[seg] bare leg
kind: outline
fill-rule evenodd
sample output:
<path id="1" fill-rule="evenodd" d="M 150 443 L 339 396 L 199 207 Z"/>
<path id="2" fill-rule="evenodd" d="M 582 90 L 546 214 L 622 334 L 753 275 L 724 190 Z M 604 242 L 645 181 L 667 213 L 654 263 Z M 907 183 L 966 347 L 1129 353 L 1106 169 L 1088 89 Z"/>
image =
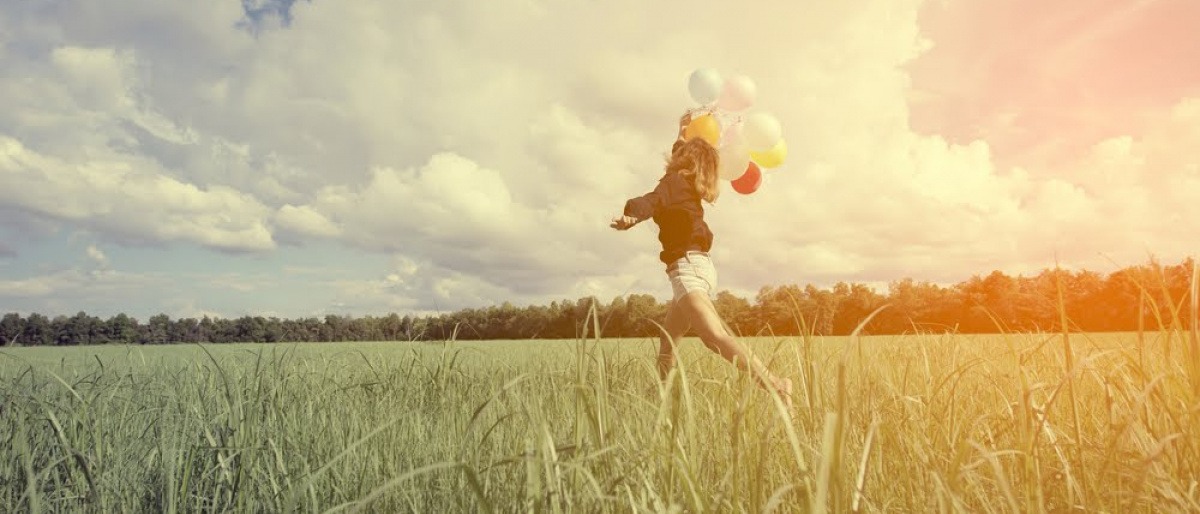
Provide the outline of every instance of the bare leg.
<path id="1" fill-rule="evenodd" d="M 743 370 L 750 372 L 761 387 L 774 389 L 779 395 L 786 405 L 791 408 L 792 383 L 790 379 L 782 379 L 772 374 L 761 361 L 729 334 L 724 327 L 714 305 L 705 293 L 698 291 L 692 291 L 679 300 L 677 304 L 686 313 L 690 323 L 706 346 Z"/>
<path id="2" fill-rule="evenodd" d="M 660 379 L 665 379 L 674 364 L 674 345 L 678 345 L 690 327 L 690 323 L 679 302 L 673 301 L 668 309 L 664 325 L 666 333 L 660 335 L 660 347 L 657 362 Z"/>

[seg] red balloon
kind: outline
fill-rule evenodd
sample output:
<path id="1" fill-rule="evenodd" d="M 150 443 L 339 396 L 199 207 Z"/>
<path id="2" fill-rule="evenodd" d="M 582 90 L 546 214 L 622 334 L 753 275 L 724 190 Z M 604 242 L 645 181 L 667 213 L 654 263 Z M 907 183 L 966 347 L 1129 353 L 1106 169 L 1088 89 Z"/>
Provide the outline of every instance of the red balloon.
<path id="1" fill-rule="evenodd" d="M 750 162 L 744 174 L 731 182 L 733 189 L 739 193 L 744 194 L 750 194 L 756 191 L 760 186 L 762 182 L 762 174 L 758 165 L 754 162 Z"/>

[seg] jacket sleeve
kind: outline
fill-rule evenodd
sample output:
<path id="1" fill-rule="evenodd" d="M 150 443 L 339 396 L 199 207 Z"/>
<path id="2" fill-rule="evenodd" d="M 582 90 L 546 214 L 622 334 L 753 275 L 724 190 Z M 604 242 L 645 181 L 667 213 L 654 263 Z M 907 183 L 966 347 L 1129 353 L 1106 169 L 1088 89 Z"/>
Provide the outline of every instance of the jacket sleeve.
<path id="1" fill-rule="evenodd" d="M 638 219 L 640 221 L 653 217 L 663 206 L 669 203 L 671 194 L 671 182 L 670 178 L 663 178 L 654 190 L 642 196 L 630 199 L 626 203 L 624 207 L 624 215 Z"/>

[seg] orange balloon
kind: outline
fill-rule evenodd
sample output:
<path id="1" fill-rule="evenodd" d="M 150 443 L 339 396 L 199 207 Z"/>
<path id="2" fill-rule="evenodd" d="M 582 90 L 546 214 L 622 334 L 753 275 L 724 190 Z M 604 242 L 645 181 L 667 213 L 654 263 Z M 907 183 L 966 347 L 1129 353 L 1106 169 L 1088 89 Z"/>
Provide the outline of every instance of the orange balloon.
<path id="1" fill-rule="evenodd" d="M 711 115 L 704 115 L 692 119 L 686 128 L 684 133 L 685 139 L 689 139 L 699 137 L 716 147 L 720 136 L 720 129 L 719 122 Z"/>
<path id="2" fill-rule="evenodd" d="M 740 177 L 731 182 L 732 188 L 739 193 L 746 195 L 750 194 L 758 190 L 762 183 L 762 175 L 760 167 L 755 162 L 750 162 L 747 167 L 745 173 Z"/>

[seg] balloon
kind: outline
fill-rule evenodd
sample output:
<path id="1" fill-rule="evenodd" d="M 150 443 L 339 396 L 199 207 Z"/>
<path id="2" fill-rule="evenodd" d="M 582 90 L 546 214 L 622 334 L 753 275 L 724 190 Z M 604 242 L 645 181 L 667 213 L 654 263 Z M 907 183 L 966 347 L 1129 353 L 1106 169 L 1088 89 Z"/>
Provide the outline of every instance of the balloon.
<path id="1" fill-rule="evenodd" d="M 722 78 L 716 70 L 709 68 L 702 68 L 693 71 L 689 78 L 688 87 L 691 98 L 696 102 L 703 105 L 712 103 L 717 100 L 722 90 L 723 82 Z"/>
<path id="2" fill-rule="evenodd" d="M 762 182 L 762 174 L 757 164 L 751 162 L 746 169 L 745 173 L 740 177 L 731 182 L 732 188 L 739 193 L 744 194 L 750 194 L 756 191 L 760 186 Z"/>
<path id="3" fill-rule="evenodd" d="M 740 145 L 745 146 L 746 142 L 744 133 L 743 124 L 740 120 L 734 119 L 731 123 L 727 122 L 721 136 L 720 141 L 721 146 Z"/>
<path id="4" fill-rule="evenodd" d="M 684 135 L 687 140 L 697 137 L 699 137 L 705 140 L 715 147 L 717 146 L 720 135 L 720 127 L 718 121 L 711 115 L 706 114 L 692 119 L 692 120 L 685 129 Z"/>
<path id="5" fill-rule="evenodd" d="M 750 158 L 762 168 L 775 168 L 781 165 L 785 160 L 787 153 L 787 148 L 784 140 L 780 139 L 775 145 L 768 150 L 762 151 L 750 151 Z"/>
<path id="6" fill-rule="evenodd" d="M 742 175 L 750 161 L 750 151 L 745 141 L 741 123 L 732 123 L 722 134 L 718 151 L 720 160 L 718 170 L 720 178 L 727 180 L 732 180 Z"/>
<path id="7" fill-rule="evenodd" d="M 754 82 L 746 76 L 736 76 L 725 80 L 719 97 L 717 103 L 717 107 L 726 110 L 735 112 L 744 110 L 753 105 L 756 95 L 756 87 Z"/>
<path id="8" fill-rule="evenodd" d="M 728 145 L 722 147 L 719 152 L 719 156 L 720 160 L 718 168 L 718 174 L 720 178 L 727 180 L 732 180 L 737 178 L 744 174 L 748 165 L 751 163 L 750 158 L 750 150 L 744 145 Z"/>
<path id="9" fill-rule="evenodd" d="M 781 140 L 781 129 L 779 121 L 771 114 L 760 112 L 749 115 L 745 123 L 745 136 L 750 149 L 756 151 L 762 151 L 769 150 Z"/>

